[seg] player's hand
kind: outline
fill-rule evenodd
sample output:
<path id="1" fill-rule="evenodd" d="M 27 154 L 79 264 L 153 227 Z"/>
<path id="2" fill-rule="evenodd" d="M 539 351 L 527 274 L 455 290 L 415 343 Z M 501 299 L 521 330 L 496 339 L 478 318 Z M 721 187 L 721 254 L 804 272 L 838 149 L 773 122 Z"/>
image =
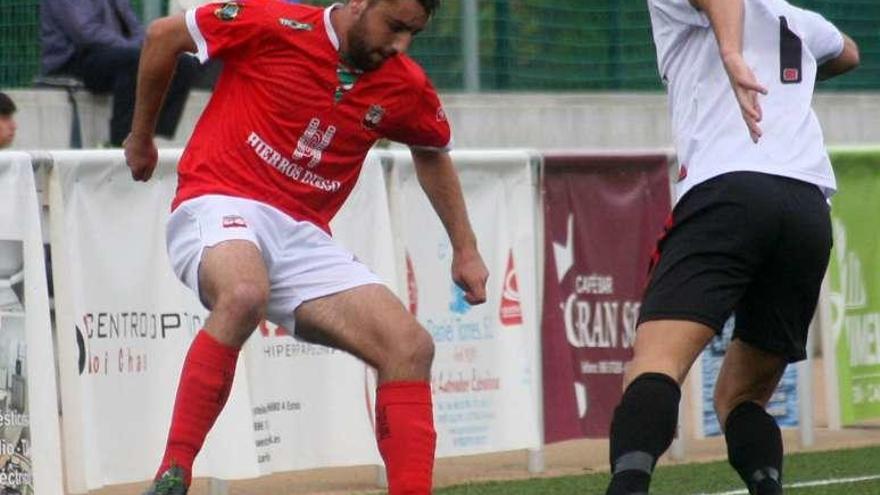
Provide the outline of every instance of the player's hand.
<path id="1" fill-rule="evenodd" d="M 125 157 L 126 163 L 131 172 L 132 178 L 136 181 L 148 181 L 152 175 L 158 162 L 158 151 L 152 137 L 139 137 L 130 133 L 123 143 Z"/>
<path id="2" fill-rule="evenodd" d="M 733 90 L 740 107 L 743 118 L 747 126 L 753 142 L 757 143 L 763 134 L 759 124 L 763 117 L 758 95 L 767 95 L 767 90 L 759 82 L 741 54 L 737 53 L 729 53 L 722 58 Z"/>
<path id="3" fill-rule="evenodd" d="M 453 256 L 452 267 L 452 275 L 453 281 L 465 292 L 465 299 L 469 304 L 474 305 L 483 304 L 486 300 L 486 284 L 489 274 L 480 254 L 475 247 L 455 252 Z"/>

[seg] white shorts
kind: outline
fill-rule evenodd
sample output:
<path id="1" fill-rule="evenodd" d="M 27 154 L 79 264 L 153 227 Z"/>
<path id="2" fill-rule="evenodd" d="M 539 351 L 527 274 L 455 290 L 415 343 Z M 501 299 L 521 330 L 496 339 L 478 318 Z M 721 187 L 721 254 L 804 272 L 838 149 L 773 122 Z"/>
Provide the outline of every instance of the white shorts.
<path id="1" fill-rule="evenodd" d="M 267 319 L 294 332 L 293 312 L 303 302 L 344 291 L 359 286 L 383 283 L 379 277 L 338 244 L 325 232 L 309 222 L 297 221 L 274 207 L 253 200 L 219 195 L 207 195 L 185 201 L 172 212 L 167 225 L 166 238 L 168 255 L 175 273 L 180 280 L 201 298 L 198 283 L 199 265 L 205 249 L 230 240 L 246 240 L 257 246 L 266 265 L 270 281 L 270 294 L 267 312 Z"/>

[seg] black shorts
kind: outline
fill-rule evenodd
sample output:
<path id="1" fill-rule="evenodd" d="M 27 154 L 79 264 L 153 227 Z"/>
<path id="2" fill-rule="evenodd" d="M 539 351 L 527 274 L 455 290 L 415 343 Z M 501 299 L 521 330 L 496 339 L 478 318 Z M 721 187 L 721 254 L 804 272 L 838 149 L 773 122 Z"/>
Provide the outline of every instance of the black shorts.
<path id="1" fill-rule="evenodd" d="M 817 186 L 802 181 L 761 173 L 735 172 L 719 176 L 696 186 L 676 205 L 652 259 L 650 276 L 643 300 L 639 323 L 654 320 L 684 320 L 704 323 L 719 333 L 732 312 L 737 317 L 734 337 L 792 362 L 804 359 L 808 327 L 815 311 L 821 284 L 828 264 L 832 240 L 829 205 Z"/>

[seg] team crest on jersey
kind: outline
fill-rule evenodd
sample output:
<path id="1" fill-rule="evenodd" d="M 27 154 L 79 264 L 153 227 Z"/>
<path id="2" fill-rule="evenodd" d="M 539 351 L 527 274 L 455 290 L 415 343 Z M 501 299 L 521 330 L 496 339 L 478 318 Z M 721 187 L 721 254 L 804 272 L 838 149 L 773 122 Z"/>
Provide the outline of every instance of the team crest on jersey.
<path id="1" fill-rule="evenodd" d="M 242 5 L 234 1 L 230 1 L 225 3 L 214 11 L 214 15 L 219 19 L 223 21 L 229 21 L 233 20 L 238 16 L 242 9 Z"/>
<path id="2" fill-rule="evenodd" d="M 308 23 L 303 23 L 293 19 L 285 18 L 279 18 L 279 22 L 282 26 L 287 27 L 294 30 L 301 31 L 310 31 L 313 29 L 313 25 Z"/>
<path id="3" fill-rule="evenodd" d="M 381 105 L 375 104 L 370 106 L 363 120 L 363 124 L 367 129 L 373 130 L 377 128 L 381 122 L 385 114 L 385 110 Z"/>

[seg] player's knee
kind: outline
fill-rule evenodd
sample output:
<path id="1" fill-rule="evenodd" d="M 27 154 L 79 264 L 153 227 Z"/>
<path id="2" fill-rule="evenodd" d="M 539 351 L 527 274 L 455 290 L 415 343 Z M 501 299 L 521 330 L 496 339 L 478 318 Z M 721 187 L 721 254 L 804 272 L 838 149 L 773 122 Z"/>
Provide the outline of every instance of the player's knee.
<path id="1" fill-rule="evenodd" d="M 419 326 L 415 325 L 412 330 L 406 333 L 406 337 L 398 340 L 397 350 L 396 354 L 399 360 L 404 361 L 416 367 L 421 367 L 430 368 L 434 355 L 435 349 L 433 340 L 427 332 Z"/>
<path id="2" fill-rule="evenodd" d="M 215 312 L 222 312 L 225 316 L 234 320 L 245 326 L 253 328 L 264 319 L 269 297 L 269 290 L 266 284 L 249 281 L 242 281 L 234 284 L 221 294 L 214 309 Z"/>
<path id="3" fill-rule="evenodd" d="M 719 396 L 718 389 L 716 388 L 713 399 L 713 403 L 715 414 L 719 421 L 719 424 L 723 427 L 726 419 L 731 409 L 728 404 L 723 398 L 725 397 Z"/>
<path id="4" fill-rule="evenodd" d="M 435 353 L 435 345 L 431 336 L 424 330 L 420 328 L 415 339 L 413 358 L 417 363 L 430 367 L 433 361 Z"/>
<path id="5" fill-rule="evenodd" d="M 624 371 L 624 390 L 640 376 L 646 373 L 656 373 L 665 375 L 671 378 L 680 385 L 686 376 L 688 369 L 684 363 L 679 363 L 666 359 L 639 358 L 637 355 L 626 367 Z"/>
<path id="6" fill-rule="evenodd" d="M 745 402 L 760 402 L 758 398 L 749 393 L 735 390 L 730 387 L 725 386 L 719 382 L 714 391 L 713 403 L 717 418 L 723 428 L 731 411 L 739 405 Z"/>

